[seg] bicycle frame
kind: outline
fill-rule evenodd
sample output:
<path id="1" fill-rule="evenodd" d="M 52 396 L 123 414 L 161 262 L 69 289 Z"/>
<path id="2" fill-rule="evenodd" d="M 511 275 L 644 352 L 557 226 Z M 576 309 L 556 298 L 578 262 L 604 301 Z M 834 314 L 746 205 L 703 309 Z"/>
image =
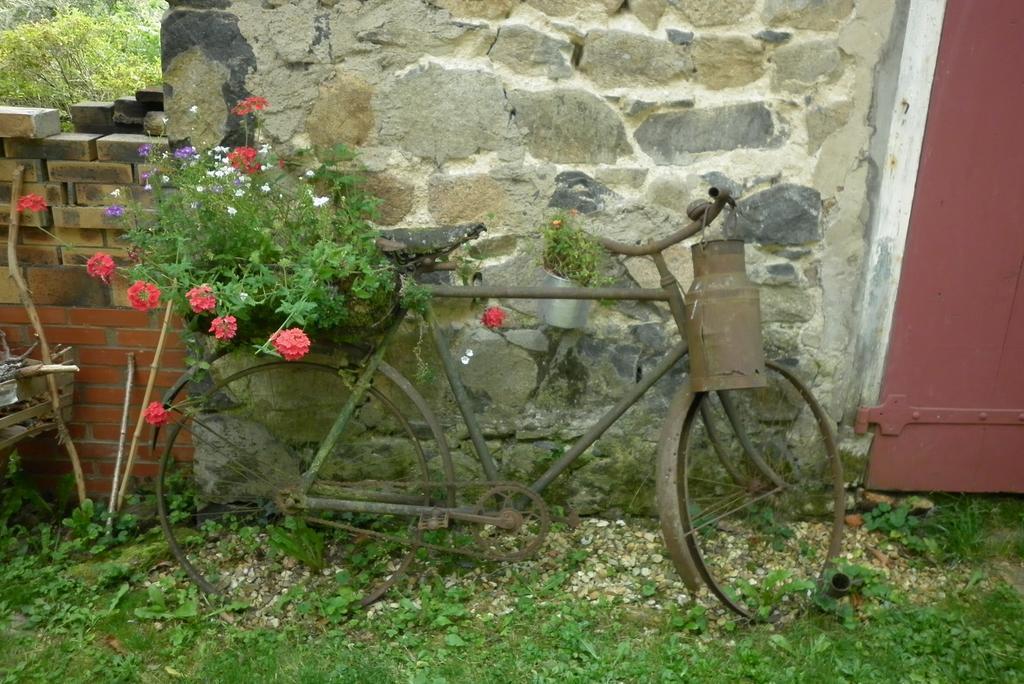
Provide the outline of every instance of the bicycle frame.
<path id="1" fill-rule="evenodd" d="M 660 288 L 596 288 L 574 287 L 568 288 L 461 286 L 426 286 L 433 296 L 444 299 L 467 298 L 622 300 L 629 301 L 662 301 L 668 304 L 680 334 L 680 340 L 670 351 L 666 358 L 634 388 L 620 399 L 528 488 L 539 494 L 593 444 L 662 377 L 686 355 L 688 349 L 685 339 L 685 305 L 682 291 L 659 251 L 652 256 L 661 277 Z M 428 303 L 425 317 L 447 378 L 486 477 L 491 480 L 499 480 L 496 464 L 484 438 L 470 399 L 449 350 L 449 344 L 438 323 L 432 308 Z M 302 476 L 302 495 L 307 494 L 328 455 L 343 432 L 356 407 L 365 395 L 389 345 L 400 324 L 400 319 L 387 333 L 362 370 L 351 394 L 319 448 L 309 468 Z M 312 503 L 327 504 L 316 499 L 308 499 Z"/>

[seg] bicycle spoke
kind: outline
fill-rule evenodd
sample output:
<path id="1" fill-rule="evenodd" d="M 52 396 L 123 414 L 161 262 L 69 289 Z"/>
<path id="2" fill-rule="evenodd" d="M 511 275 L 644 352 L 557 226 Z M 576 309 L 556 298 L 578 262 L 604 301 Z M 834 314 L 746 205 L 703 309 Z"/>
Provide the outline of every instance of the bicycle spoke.
<path id="1" fill-rule="evenodd" d="M 690 478 L 691 481 L 700 482 L 723 487 L 736 490 L 746 490 L 743 486 L 734 482 L 727 482 L 720 480 L 715 480 L 708 478 L 703 478 L 694 476 Z"/>
<path id="2" fill-rule="evenodd" d="M 704 520 L 709 516 L 716 515 L 727 510 L 738 502 L 744 500 L 744 494 L 738 493 L 731 497 L 723 499 L 719 498 L 713 499 L 714 505 L 705 506 L 701 502 L 707 499 L 697 499 L 691 498 L 690 501 L 696 505 L 695 513 L 691 515 L 691 523 L 694 519 L 699 520 Z"/>
<path id="3" fill-rule="evenodd" d="M 695 528 L 697 530 L 719 521 L 731 514 L 750 507 L 757 502 L 764 499 L 781 490 L 783 488 L 778 488 L 765 493 L 748 502 L 725 511 L 715 511 L 717 517 L 703 522 Z"/>

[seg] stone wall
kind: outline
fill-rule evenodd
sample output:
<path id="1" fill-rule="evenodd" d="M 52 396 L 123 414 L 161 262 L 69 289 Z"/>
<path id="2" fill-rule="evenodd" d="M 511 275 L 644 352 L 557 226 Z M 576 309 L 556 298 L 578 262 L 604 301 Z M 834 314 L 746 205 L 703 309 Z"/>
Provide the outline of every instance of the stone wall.
<path id="1" fill-rule="evenodd" d="M 482 219 L 490 230 L 471 250 L 484 261 L 484 282 L 500 285 L 538 282 L 538 227 L 555 208 L 577 209 L 592 232 L 630 241 L 662 236 L 681 223 L 685 206 L 714 183 L 741 198 L 739 219 L 724 229 L 727 235 L 747 239 L 751 277 L 763 286 L 762 307 L 770 355 L 798 358 L 800 367 L 839 424 L 849 424 L 855 407 L 846 400 L 858 376 L 850 357 L 873 175 L 870 152 L 878 64 L 897 52 L 903 36 L 890 34 L 900 3 L 872 0 L 172 0 L 162 28 L 169 137 L 207 146 L 237 137 L 238 119 L 228 110 L 240 98 L 257 94 L 271 100 L 265 130 L 277 142 L 298 147 L 343 142 L 358 147 L 373 190 L 383 199 L 380 224 L 407 228 Z M 446 307 L 456 357 L 466 355 L 465 381 L 487 415 L 486 430 L 504 464 L 517 474 L 537 469 L 659 359 L 672 343 L 666 309 L 645 303 L 598 308 L 585 332 L 562 332 L 539 325 L 534 301 L 504 301 L 513 314 L 503 330 L 492 333 L 477 322 L 483 303 Z M 583 510 L 650 510 L 653 446 L 674 383 L 668 379 L 585 457 L 564 494 Z M 626 259 L 619 270 L 620 284 L 657 285 L 653 265 L 642 259 Z M 449 418 L 454 442 L 465 440 L 439 382 L 422 387 Z M 417 330 L 411 325 L 396 365 L 415 371 Z M 679 246 L 666 255 L 682 283 L 689 282 L 689 253 Z"/>

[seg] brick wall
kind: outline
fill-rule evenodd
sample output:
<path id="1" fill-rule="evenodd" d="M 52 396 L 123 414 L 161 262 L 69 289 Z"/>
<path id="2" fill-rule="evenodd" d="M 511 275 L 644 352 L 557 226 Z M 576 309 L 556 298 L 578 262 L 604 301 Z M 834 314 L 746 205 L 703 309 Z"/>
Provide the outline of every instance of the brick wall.
<path id="1" fill-rule="evenodd" d="M 137 367 L 129 432 L 134 426 L 160 324 L 160 312 L 139 312 L 127 307 L 126 282 L 118 277 L 110 287 L 88 276 L 84 264 L 90 255 L 101 249 L 123 263 L 127 251 L 118 222 L 104 215 L 106 207 L 130 195 L 145 203 L 147 195 L 140 181 L 139 145 L 147 142 L 157 149 L 167 144 L 164 137 L 144 134 L 143 120 L 159 123 L 162 104 L 153 91 L 140 91 L 137 96 L 112 103 L 82 103 L 72 108 L 75 131 L 62 133 L 57 110 L 0 107 L 0 282 L 0 323 L 14 352 L 29 346 L 34 336 L 9 275 L 6 248 L 12 173 L 18 164 L 27 166 L 25 191 L 43 195 L 50 208 L 38 214 L 23 213 L 18 248 L 19 261 L 39 311 L 50 345 L 72 345 L 81 370 L 76 376 L 74 409 L 69 427 L 82 460 L 90 494 L 108 496 L 119 435 L 128 352 L 135 352 Z M 66 453 L 50 433 L 21 443 L 18 448 L 26 469 L 43 487 L 52 487 L 59 477 L 71 471 Z M 183 371 L 185 353 L 177 334 L 171 336 L 157 381 L 158 398 Z M 143 447 L 133 475 L 148 478 L 156 473 L 155 457 Z M 117 188 L 122 192 L 117 200 L 109 194 Z"/>

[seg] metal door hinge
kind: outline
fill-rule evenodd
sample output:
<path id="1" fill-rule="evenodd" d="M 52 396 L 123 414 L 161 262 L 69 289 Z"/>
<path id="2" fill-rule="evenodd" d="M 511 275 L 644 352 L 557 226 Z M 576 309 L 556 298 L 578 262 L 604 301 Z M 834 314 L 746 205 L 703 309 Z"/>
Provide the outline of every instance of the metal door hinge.
<path id="1" fill-rule="evenodd" d="M 853 430 L 858 434 L 866 433 L 870 424 L 877 424 L 882 435 L 899 435 L 907 424 L 961 424 L 1024 425 L 1024 409 L 953 408 L 919 407 L 910 405 L 906 395 L 889 395 L 880 405 L 872 407 L 859 407 Z"/>

